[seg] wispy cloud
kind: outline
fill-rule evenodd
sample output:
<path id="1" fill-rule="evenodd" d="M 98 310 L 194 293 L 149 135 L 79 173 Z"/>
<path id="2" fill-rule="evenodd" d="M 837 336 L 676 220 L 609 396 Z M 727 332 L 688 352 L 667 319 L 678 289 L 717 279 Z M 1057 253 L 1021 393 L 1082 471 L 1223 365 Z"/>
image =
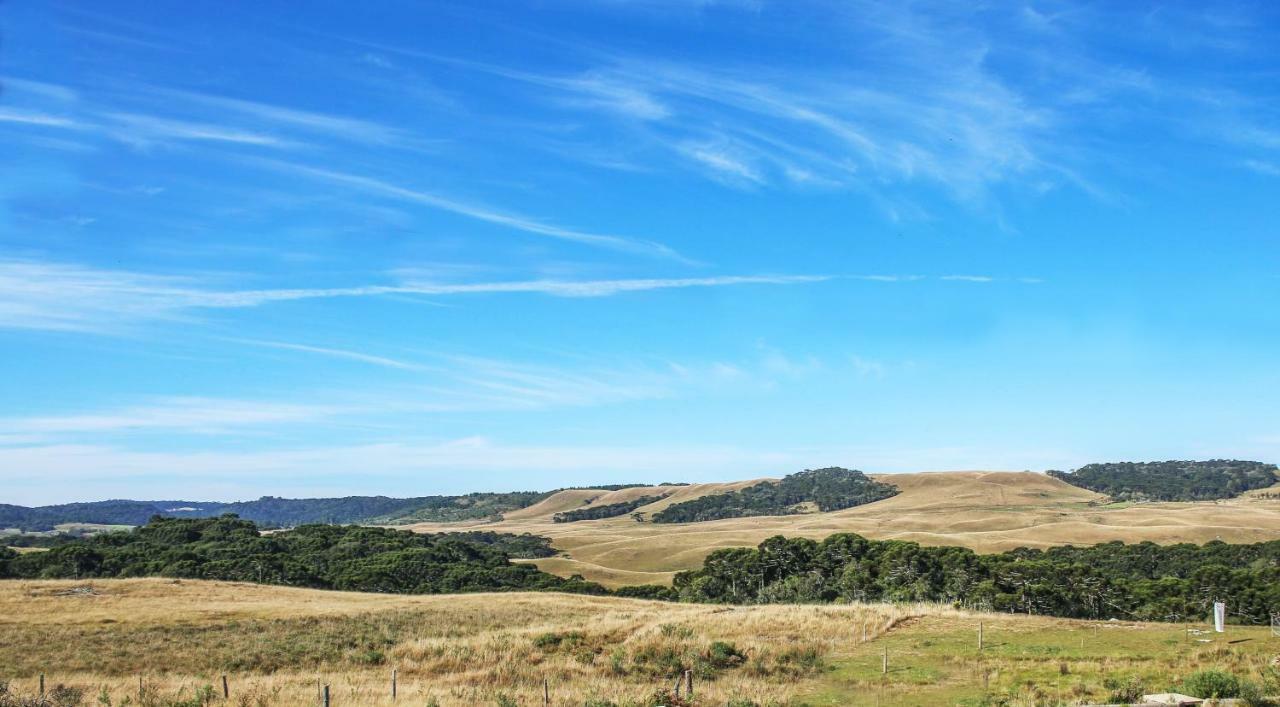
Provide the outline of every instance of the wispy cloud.
<path id="1" fill-rule="evenodd" d="M 274 135 L 211 124 L 163 118 L 132 113 L 120 113 L 110 112 L 102 115 L 108 122 L 95 128 L 121 141 L 140 146 L 169 141 L 205 141 L 278 148 L 296 147 L 299 143 Z"/>
<path id="2" fill-rule="evenodd" d="M 51 435 L 74 433 L 95 433 L 128 431 L 179 430 L 186 432 L 210 434 L 263 425 L 310 421 L 337 413 L 342 409 L 335 406 L 311 405 L 281 402 L 216 399 L 199 397 L 172 397 L 152 400 L 143 405 L 88 414 L 3 419 L 4 428 L 17 433 Z"/>
<path id="3" fill-rule="evenodd" d="M 315 346 L 284 342 L 240 339 L 235 341 L 262 347 L 315 354 L 334 358 L 350 360 L 377 366 L 402 370 L 422 370 L 423 366 L 387 357 L 343 349 Z"/>
<path id="4" fill-rule="evenodd" d="M 174 319 L 189 315 L 191 310 L 257 307 L 269 303 L 342 297 L 374 297 L 390 295 L 427 295 L 436 296 L 532 293 L 563 297 L 605 297 L 624 293 L 656 290 L 758 285 L 793 285 L 825 281 L 829 276 L 801 275 L 766 275 L 596 280 L 540 280 L 468 283 L 403 282 L 391 285 L 367 285 L 344 287 L 238 290 L 215 290 L 196 279 L 116 270 L 107 270 L 69 264 L 22 261 L 0 261 L 0 327 L 77 331 L 112 331 L 123 325 L 158 319 Z"/>
<path id="5" fill-rule="evenodd" d="M 263 160 L 261 164 L 295 174 L 351 187 L 387 197 L 428 206 L 483 221 L 542 236 L 620 251 L 684 260 L 677 252 L 665 245 L 652 241 L 581 231 L 552 225 L 524 216 L 463 202 L 431 192 L 407 187 L 372 177 L 290 163 Z"/>
<path id="6" fill-rule="evenodd" d="M 1268 161 L 1252 159 L 1241 162 L 1244 167 L 1259 174 L 1275 177 L 1280 177 L 1280 164 L 1273 163 Z"/>
<path id="7" fill-rule="evenodd" d="M 141 90 L 160 97 L 198 105 L 224 113 L 233 113 L 257 119 L 274 125 L 291 127 L 343 140 L 389 145 L 403 144 L 409 137 L 405 131 L 372 121 L 332 114 L 297 109 L 260 102 L 188 91 L 162 88 L 146 88 Z"/>

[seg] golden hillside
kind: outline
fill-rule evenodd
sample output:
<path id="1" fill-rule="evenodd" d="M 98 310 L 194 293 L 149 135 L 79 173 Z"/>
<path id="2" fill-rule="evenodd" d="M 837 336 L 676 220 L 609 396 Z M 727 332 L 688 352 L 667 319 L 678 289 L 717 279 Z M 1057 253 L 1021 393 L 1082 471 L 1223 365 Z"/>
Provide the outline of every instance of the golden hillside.
<path id="1" fill-rule="evenodd" d="M 1105 497 L 1035 472 L 957 471 L 872 476 L 900 487 L 901 494 L 883 501 L 830 513 L 745 518 L 682 524 L 637 523 L 628 516 L 570 523 L 553 523 L 553 514 L 574 508 L 620 502 L 634 497 L 675 491 L 668 498 L 637 510 L 650 514 L 680 500 L 738 489 L 762 480 L 681 487 L 646 487 L 613 491 L 572 490 L 560 492 L 497 523 L 416 524 L 409 527 L 422 533 L 477 528 L 506 532 L 527 532 L 550 537 L 563 555 L 536 561 L 540 569 L 562 575 L 578 574 L 609 586 L 669 582 L 676 571 L 698 567 L 706 555 L 719 547 L 752 546 L 775 534 L 820 539 L 837 532 L 855 532 L 871 538 L 909 540 L 928 545 L 962 545 L 980 552 L 997 552 L 1022 546 L 1041 547 L 1064 544 L 1086 545 L 1113 540 L 1162 543 L 1222 541 L 1244 543 L 1280 539 L 1280 500 L 1259 499 L 1254 493 L 1226 501 L 1189 503 L 1106 504 Z"/>

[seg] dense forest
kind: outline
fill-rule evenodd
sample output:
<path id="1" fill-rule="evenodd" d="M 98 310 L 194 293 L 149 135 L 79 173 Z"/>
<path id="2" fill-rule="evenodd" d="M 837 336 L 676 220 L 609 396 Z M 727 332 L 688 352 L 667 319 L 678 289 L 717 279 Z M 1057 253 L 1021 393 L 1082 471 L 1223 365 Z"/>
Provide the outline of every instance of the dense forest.
<path id="1" fill-rule="evenodd" d="M 818 511 L 828 512 L 865 504 L 891 497 L 899 493 L 896 487 L 869 479 L 863 472 L 836 467 L 830 467 L 791 474 L 776 482 L 766 481 L 734 492 L 710 495 L 679 503 L 653 514 L 652 521 L 659 523 L 682 523 L 751 516 L 774 515 L 785 515 L 803 512 L 803 504 L 814 504 Z"/>
<path id="2" fill-rule="evenodd" d="M 106 533 L 39 552 L 22 554 L 0 547 L 0 578 L 110 578 L 147 576 L 242 581 L 339 590 L 422 594 L 483 591 L 548 590 L 588 593 L 607 593 L 601 586 L 578 579 L 566 579 L 544 573 L 529 565 L 509 562 L 513 556 L 545 556 L 552 552 L 545 538 L 487 533 L 419 534 L 383 528 L 328 525 L 305 525 L 289 531 L 261 535 L 255 523 L 231 516 L 205 519 L 154 518 L 132 531 Z"/>
<path id="3" fill-rule="evenodd" d="M 1204 546 L 1108 543 L 1086 547 L 1060 547 L 1043 551 L 1024 548 L 1000 554 L 980 555 L 961 547 L 924 547 L 911 542 L 869 540 L 855 534 L 835 534 L 820 542 L 807 539 L 770 538 L 756 548 L 722 549 L 707 556 L 703 568 L 675 575 L 675 594 L 683 601 L 727 603 L 798 603 L 844 601 L 938 601 L 988 610 L 1052 615 L 1073 618 L 1177 621 L 1208 616 L 1214 601 L 1225 601 L 1232 621 L 1264 625 L 1280 607 L 1280 540 L 1241 546 L 1212 541 Z"/>
<path id="4" fill-rule="evenodd" d="M 563 523 L 607 518 L 627 514 L 642 506 L 650 504 L 663 499 L 667 494 L 641 496 L 631 500 L 617 503 L 593 506 L 589 505 L 584 507 L 554 514 L 553 521 L 557 523 Z"/>
<path id="5" fill-rule="evenodd" d="M 1276 465 L 1250 461 L 1224 460 L 1199 461 L 1127 462 L 1089 464 L 1070 473 L 1051 469 L 1047 474 L 1073 485 L 1107 495 L 1122 501 L 1200 501 L 1230 498 L 1247 491 L 1274 485 L 1280 478 Z"/>

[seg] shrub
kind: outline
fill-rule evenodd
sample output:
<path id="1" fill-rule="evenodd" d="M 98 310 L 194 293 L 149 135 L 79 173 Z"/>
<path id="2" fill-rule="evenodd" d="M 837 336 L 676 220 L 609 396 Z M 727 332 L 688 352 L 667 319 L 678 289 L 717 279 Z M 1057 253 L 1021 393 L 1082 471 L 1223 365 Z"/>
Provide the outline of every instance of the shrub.
<path id="1" fill-rule="evenodd" d="M 1264 688 L 1257 683 L 1246 680 L 1241 680 L 1239 686 L 1238 696 L 1243 707 L 1274 707 L 1277 703 L 1267 697 Z"/>
<path id="2" fill-rule="evenodd" d="M 721 641 L 714 641 L 704 654 L 704 658 L 711 667 L 720 670 L 737 667 L 745 662 L 747 656 L 736 648 L 734 644 Z"/>
<path id="3" fill-rule="evenodd" d="M 545 651 L 553 651 L 562 647 L 571 648 L 581 643 L 585 637 L 583 633 L 575 631 L 561 633 L 555 632 L 550 632 L 539 635 L 532 640 L 535 647 Z"/>
<path id="4" fill-rule="evenodd" d="M 1146 687 L 1138 676 L 1130 676 L 1126 678 L 1107 677 L 1103 684 L 1106 689 L 1110 690 L 1109 702 L 1118 703 L 1135 703 L 1141 700 L 1146 691 Z"/>
<path id="5" fill-rule="evenodd" d="M 1213 698 L 1233 698 L 1239 695 L 1241 686 L 1238 678 L 1230 673 L 1217 670 L 1206 670 L 1190 674 L 1183 682 L 1182 687 L 1183 691 L 1192 696 L 1206 699 Z"/>

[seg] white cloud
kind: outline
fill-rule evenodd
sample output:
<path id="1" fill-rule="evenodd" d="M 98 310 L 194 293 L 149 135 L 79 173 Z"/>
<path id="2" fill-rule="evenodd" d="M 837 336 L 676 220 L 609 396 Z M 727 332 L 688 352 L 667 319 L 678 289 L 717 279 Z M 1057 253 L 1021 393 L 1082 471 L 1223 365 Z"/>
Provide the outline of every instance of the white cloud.
<path id="1" fill-rule="evenodd" d="M 300 289 L 213 290 L 192 279 L 64 264 L 23 261 L 0 261 L 0 327 L 77 331 L 110 331 L 140 321 L 179 318 L 197 309 L 237 308 L 254 307 L 276 302 L 342 297 L 373 297 L 391 295 L 461 295 L 535 293 L 563 297 L 604 297 L 623 293 L 667 289 L 701 288 L 749 285 L 787 285 L 820 282 L 829 279 L 825 276 L 765 275 L 569 281 L 565 280 L 543 280 L 473 283 L 406 282 L 402 284 Z"/>
<path id="2" fill-rule="evenodd" d="M 1264 160 L 1249 159 L 1242 162 L 1244 167 L 1260 174 L 1273 177 L 1280 176 L 1280 165 Z"/>
<path id="3" fill-rule="evenodd" d="M 261 164 L 292 173 L 355 188 L 394 199 L 420 204 L 487 222 L 538 235 L 626 252 L 657 256 L 684 261 L 683 257 L 667 246 L 657 242 L 581 231 L 547 224 L 531 218 L 463 202 L 434 193 L 410 188 L 366 176 L 282 162 L 262 160 Z"/>
<path id="4" fill-rule="evenodd" d="M 404 370 L 420 370 L 421 366 L 391 358 L 354 351 L 284 342 L 252 340 L 236 340 L 249 344 L 269 348 L 310 353 L 331 357 L 356 361 L 382 367 Z"/>
<path id="5" fill-rule="evenodd" d="M 26 434 L 53 435 L 72 433 L 92 433 L 153 430 L 162 429 L 207 434 L 220 433 L 228 430 L 262 425 L 310 421 L 339 413 L 343 409 L 336 406 L 299 404 L 279 402 L 217 399 L 198 397 L 171 397 L 152 400 L 146 404 L 94 413 L 57 416 L 41 416 L 2 419 L 5 430 Z"/>

